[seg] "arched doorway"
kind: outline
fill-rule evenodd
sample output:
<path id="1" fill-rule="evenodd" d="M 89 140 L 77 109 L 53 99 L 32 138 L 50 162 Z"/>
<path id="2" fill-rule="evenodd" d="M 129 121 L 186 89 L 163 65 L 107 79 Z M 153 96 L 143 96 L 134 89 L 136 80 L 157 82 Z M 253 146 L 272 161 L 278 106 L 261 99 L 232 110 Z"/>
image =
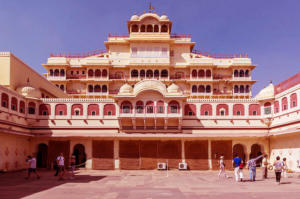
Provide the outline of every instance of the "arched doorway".
<path id="1" fill-rule="evenodd" d="M 48 152 L 48 146 L 45 144 L 42 143 L 38 145 L 37 161 L 37 167 L 40 168 L 47 168 Z"/>
<path id="2" fill-rule="evenodd" d="M 81 165 L 83 163 L 87 160 L 86 159 L 85 149 L 84 145 L 80 144 L 76 144 L 74 147 L 73 152 L 73 154 L 76 158 L 75 164 L 78 165 L 80 165 L 79 167 L 85 167 L 85 164 Z"/>
<path id="3" fill-rule="evenodd" d="M 246 154 L 245 156 L 244 148 L 242 144 L 235 144 L 233 147 L 233 157 L 237 154 L 244 162 L 245 164 L 246 158 Z"/>
<path id="4" fill-rule="evenodd" d="M 253 144 L 251 147 L 250 159 L 255 158 L 261 155 L 262 154 L 261 150 L 261 146 L 258 144 Z M 257 167 L 260 167 L 261 166 L 262 158 L 261 158 L 256 161 L 257 165 Z"/>

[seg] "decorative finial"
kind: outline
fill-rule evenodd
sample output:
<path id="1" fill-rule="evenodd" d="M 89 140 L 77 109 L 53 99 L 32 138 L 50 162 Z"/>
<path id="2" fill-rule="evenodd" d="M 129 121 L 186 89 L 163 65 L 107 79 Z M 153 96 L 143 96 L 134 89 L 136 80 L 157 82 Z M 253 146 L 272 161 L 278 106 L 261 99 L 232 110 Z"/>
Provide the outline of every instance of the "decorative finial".
<path id="1" fill-rule="evenodd" d="M 272 84 L 272 80 L 270 80 L 270 84 Z"/>
<path id="2" fill-rule="evenodd" d="M 154 9 L 154 7 L 153 7 L 151 2 L 150 1 L 149 8 L 149 13 L 151 13 Z"/>

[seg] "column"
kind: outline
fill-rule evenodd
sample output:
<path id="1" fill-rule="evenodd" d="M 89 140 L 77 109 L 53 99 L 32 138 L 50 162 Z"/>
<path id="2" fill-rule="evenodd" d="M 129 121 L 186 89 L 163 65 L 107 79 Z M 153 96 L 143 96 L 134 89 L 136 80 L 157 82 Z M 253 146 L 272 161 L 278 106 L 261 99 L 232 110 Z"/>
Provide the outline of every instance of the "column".
<path id="1" fill-rule="evenodd" d="M 71 119 L 71 112 L 72 104 L 68 103 L 67 106 L 67 118 L 70 119 Z"/>
<path id="2" fill-rule="evenodd" d="M 120 169 L 119 164 L 119 140 L 114 140 L 114 161 L 115 169 L 118 169 L 116 170 Z"/>
<path id="3" fill-rule="evenodd" d="M 182 162 L 185 163 L 185 140 L 182 139 L 181 142 L 181 150 Z"/>
<path id="4" fill-rule="evenodd" d="M 93 166 L 92 161 L 93 161 L 92 152 L 92 140 L 88 140 L 84 142 L 85 146 L 86 158 L 86 168 L 88 169 L 92 169 L 92 164 Z"/>
<path id="5" fill-rule="evenodd" d="M 88 105 L 89 104 L 85 103 L 83 105 L 83 114 L 84 118 L 87 118 L 88 114 Z"/>
<path id="6" fill-rule="evenodd" d="M 211 149 L 211 140 L 208 140 L 208 162 L 209 170 L 212 170 L 212 164 Z"/>

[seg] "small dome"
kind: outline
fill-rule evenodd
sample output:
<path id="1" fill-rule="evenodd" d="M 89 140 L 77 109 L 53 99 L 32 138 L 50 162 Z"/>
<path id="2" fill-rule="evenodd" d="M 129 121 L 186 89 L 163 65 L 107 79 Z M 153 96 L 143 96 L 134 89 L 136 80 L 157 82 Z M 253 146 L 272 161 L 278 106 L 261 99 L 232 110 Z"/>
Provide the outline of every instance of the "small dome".
<path id="1" fill-rule="evenodd" d="M 131 93 L 132 93 L 133 89 L 132 86 L 131 86 L 127 83 L 123 85 L 122 85 L 119 91 L 120 94 Z"/>
<path id="2" fill-rule="evenodd" d="M 131 18 L 130 20 L 132 21 L 136 21 L 140 19 L 139 18 L 135 13 Z"/>
<path id="3" fill-rule="evenodd" d="M 256 96 L 256 98 L 260 101 L 272 99 L 274 99 L 274 86 L 271 82 L 267 87 L 261 90 Z"/>
<path id="4" fill-rule="evenodd" d="M 160 20 L 169 20 L 169 19 L 166 15 L 162 15 L 160 18 Z"/>
<path id="5" fill-rule="evenodd" d="M 21 95 L 26 96 L 24 97 L 40 98 L 42 97 L 41 92 L 39 89 L 28 86 L 23 86 L 25 87 L 21 87 L 17 88 L 17 92 Z"/>
<path id="6" fill-rule="evenodd" d="M 174 83 L 172 83 L 167 89 L 168 93 L 179 93 L 180 91 L 179 86 Z"/>

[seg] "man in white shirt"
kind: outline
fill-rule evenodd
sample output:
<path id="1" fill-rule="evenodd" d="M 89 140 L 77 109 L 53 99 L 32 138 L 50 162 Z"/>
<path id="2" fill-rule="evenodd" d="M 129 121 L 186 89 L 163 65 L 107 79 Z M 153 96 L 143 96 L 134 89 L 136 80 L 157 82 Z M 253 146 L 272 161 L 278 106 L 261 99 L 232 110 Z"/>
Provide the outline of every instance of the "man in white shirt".
<path id="1" fill-rule="evenodd" d="M 63 154 L 64 153 L 60 153 L 60 155 L 56 158 L 58 159 L 56 159 L 59 172 L 59 180 L 63 180 L 64 170 L 64 159 L 65 161 Z"/>
<path id="2" fill-rule="evenodd" d="M 37 177 L 37 179 L 40 179 L 40 177 L 38 173 L 36 171 L 36 158 L 31 156 L 28 156 L 27 162 L 29 163 L 28 173 L 28 177 L 27 175 L 26 179 L 29 179 L 31 174 L 31 173 L 35 173 L 35 174 Z"/>

